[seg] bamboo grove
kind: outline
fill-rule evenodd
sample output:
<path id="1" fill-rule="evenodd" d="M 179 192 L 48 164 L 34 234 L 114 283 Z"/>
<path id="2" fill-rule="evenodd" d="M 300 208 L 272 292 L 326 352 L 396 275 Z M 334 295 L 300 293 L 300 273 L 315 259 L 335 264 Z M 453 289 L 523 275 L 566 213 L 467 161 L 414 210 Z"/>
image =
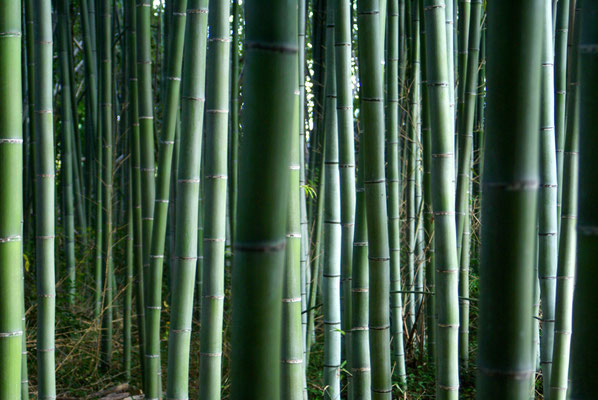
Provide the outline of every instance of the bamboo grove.
<path id="1" fill-rule="evenodd" d="M 0 1 L 0 400 L 85 398 L 327 400 L 454 399 L 595 399 L 598 304 L 598 165 L 594 158 L 598 148 L 598 3 L 588 0 L 6 0 Z"/>

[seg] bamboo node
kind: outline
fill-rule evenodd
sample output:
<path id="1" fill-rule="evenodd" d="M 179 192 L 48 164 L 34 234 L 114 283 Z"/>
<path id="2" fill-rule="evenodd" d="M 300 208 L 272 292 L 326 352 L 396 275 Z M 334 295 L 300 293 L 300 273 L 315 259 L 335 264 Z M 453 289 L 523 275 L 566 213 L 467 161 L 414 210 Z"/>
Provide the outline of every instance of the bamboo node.
<path id="1" fill-rule="evenodd" d="M 4 243 L 18 241 L 22 240 L 20 235 L 11 235 L 13 236 L 3 237 L 5 238 L 0 238 L 0 243 Z"/>
<path id="2" fill-rule="evenodd" d="M 208 9 L 206 8 L 201 8 L 199 9 L 187 9 L 187 14 L 206 14 L 208 13 Z"/>
<path id="3" fill-rule="evenodd" d="M 0 332 L 0 338 L 4 338 L 17 336 L 21 336 L 23 332 L 23 331 L 19 330 L 21 331 L 5 332 Z"/>
<path id="4" fill-rule="evenodd" d="M 532 370 L 503 370 L 487 368 L 479 366 L 477 368 L 479 372 L 485 375 L 490 376 L 504 376 L 512 378 L 517 380 L 521 380 L 528 379 L 536 371 Z"/>
<path id="5" fill-rule="evenodd" d="M 353 288 L 350 290 L 354 293 L 368 293 L 369 291 L 369 289 L 367 288 Z"/>
<path id="6" fill-rule="evenodd" d="M 363 367 L 359 368 L 351 368 L 351 371 L 354 372 L 367 372 L 371 371 L 371 368 L 367 367 Z"/>
<path id="7" fill-rule="evenodd" d="M 281 360 L 281 363 L 292 364 L 302 364 L 303 362 L 303 360 L 301 359 L 285 359 Z"/>
<path id="8" fill-rule="evenodd" d="M 0 32 L 0 37 L 21 37 L 22 35 L 23 34 L 19 31 L 8 31 L 6 32 Z"/>
<path id="9" fill-rule="evenodd" d="M 10 144 L 21 144 L 23 143 L 23 139 L 19 138 L 0 138 L 0 144 L 5 144 L 3 143 Z"/>
<path id="10" fill-rule="evenodd" d="M 392 392 L 392 388 L 388 389 L 379 389 L 371 388 L 372 392 L 379 393 L 390 393 Z"/>
<path id="11" fill-rule="evenodd" d="M 157 354 L 145 354 L 145 357 L 148 358 L 158 358 L 161 357 Z"/>
<path id="12" fill-rule="evenodd" d="M 459 386 L 447 386 L 439 384 L 438 383 L 438 387 L 443 390 L 450 391 L 457 391 L 459 390 Z"/>
<path id="13" fill-rule="evenodd" d="M 298 50 L 296 46 L 288 45 L 284 45 L 265 42 L 250 41 L 246 41 L 245 46 L 247 50 L 252 49 L 256 50 L 269 51 L 278 53 L 289 54 L 296 54 Z"/>
<path id="14" fill-rule="evenodd" d="M 283 298 L 282 301 L 284 303 L 290 303 L 299 302 L 301 301 L 301 297 L 296 297 L 292 298 Z"/>
<path id="15" fill-rule="evenodd" d="M 205 178 L 208 179 L 228 179 L 227 175 L 206 175 Z"/>
<path id="16" fill-rule="evenodd" d="M 213 357 L 220 357 L 222 356 L 222 352 L 209 353 L 207 352 L 200 352 L 200 356 Z"/>
<path id="17" fill-rule="evenodd" d="M 374 330 L 385 330 L 390 328 L 390 325 L 376 326 L 371 326 L 370 324 L 369 329 Z"/>

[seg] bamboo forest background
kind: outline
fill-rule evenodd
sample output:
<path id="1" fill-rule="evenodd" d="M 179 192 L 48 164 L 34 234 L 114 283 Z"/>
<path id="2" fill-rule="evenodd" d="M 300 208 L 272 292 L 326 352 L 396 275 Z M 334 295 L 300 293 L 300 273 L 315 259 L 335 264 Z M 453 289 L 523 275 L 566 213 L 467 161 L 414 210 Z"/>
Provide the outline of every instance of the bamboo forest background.
<path id="1" fill-rule="evenodd" d="M 0 5 L 0 399 L 285 399 L 595 399 L 598 307 L 598 212 L 598 164 L 598 2 L 581 0 L 1 0 Z"/>

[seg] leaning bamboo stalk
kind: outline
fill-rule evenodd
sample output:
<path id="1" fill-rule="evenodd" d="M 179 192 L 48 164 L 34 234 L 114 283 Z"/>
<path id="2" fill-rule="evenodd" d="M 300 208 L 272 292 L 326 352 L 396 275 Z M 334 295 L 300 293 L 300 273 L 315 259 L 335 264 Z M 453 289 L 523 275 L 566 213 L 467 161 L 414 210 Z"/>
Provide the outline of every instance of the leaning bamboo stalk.
<path id="1" fill-rule="evenodd" d="M 563 400 L 567 398 L 571 341 L 574 282 L 575 276 L 577 252 L 578 182 L 579 121 L 580 103 L 578 84 L 578 46 L 580 35 L 579 23 L 569 24 L 573 31 L 571 38 L 571 52 L 568 58 L 569 82 L 568 81 L 566 135 L 563 151 L 563 178 L 559 184 L 563 186 L 562 195 L 557 272 L 557 280 L 554 337 L 553 362 L 550 385 L 551 389 L 550 400 Z M 575 12 L 571 14 L 575 21 L 579 21 L 580 16 L 576 1 L 572 1 L 570 5 Z"/>
<path id="2" fill-rule="evenodd" d="M 147 378 L 148 382 L 147 391 L 147 396 L 151 398 L 159 397 L 161 388 L 160 337 L 160 320 L 162 301 L 162 282 L 165 239 L 167 223 L 168 206 L 170 198 L 170 183 L 176 124 L 178 111 L 184 37 L 186 18 L 186 0 L 177 0 L 173 5 L 173 24 L 168 45 L 169 57 L 166 68 L 166 86 L 163 129 L 160 147 L 158 166 L 158 174 L 156 180 L 156 190 L 151 237 L 148 278 L 144 283 L 147 296 L 145 298 Z M 140 125 L 144 122 L 140 114 Z M 144 241 L 149 239 L 144 233 Z M 141 28 L 141 19 L 138 23 Z"/>
<path id="3" fill-rule="evenodd" d="M 208 0 L 189 0 L 187 6 L 187 15 L 188 21 L 186 25 L 184 54 L 183 58 L 181 132 L 180 154 L 178 168 L 176 213 L 175 260 L 174 273 L 172 277 L 171 318 L 169 336 L 167 398 L 188 398 L 188 390 L 190 346 L 193 309 L 193 299 L 198 251 L 198 232 L 197 227 L 200 211 L 198 207 L 200 187 L 200 166 L 201 162 L 205 88 L 206 43 L 208 20 Z"/>
<path id="4" fill-rule="evenodd" d="M 539 249 L 538 258 L 538 266 L 542 313 L 542 326 L 540 346 L 540 358 L 543 381 L 549 383 L 551 378 L 555 315 L 556 280 L 558 249 L 557 172 L 557 160 L 555 136 L 555 120 L 554 65 L 552 39 L 552 0 L 545 0 L 543 6 L 543 36 L 542 59 L 542 92 L 540 132 L 540 188 L 538 240 Z M 550 397 L 550 388 L 547 384 L 543 386 L 545 399 Z"/>

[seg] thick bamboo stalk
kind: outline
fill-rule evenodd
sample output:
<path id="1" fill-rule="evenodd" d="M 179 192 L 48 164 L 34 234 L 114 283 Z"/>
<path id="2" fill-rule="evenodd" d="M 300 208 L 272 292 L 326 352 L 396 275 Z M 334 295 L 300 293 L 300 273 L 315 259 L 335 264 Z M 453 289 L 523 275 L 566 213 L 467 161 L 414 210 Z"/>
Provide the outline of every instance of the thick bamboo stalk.
<path id="1" fill-rule="evenodd" d="M 233 299 L 231 387 L 231 399 L 280 399 L 281 302 L 287 208 L 289 147 L 293 129 L 297 66 L 297 3 L 289 0 L 273 2 L 258 0 L 248 0 L 245 6 L 245 48 L 244 99 L 246 107 L 242 114 L 244 133 L 239 162 L 239 182 L 238 195 L 243 201 L 239 203 L 232 282 Z"/>
<path id="2" fill-rule="evenodd" d="M 430 127 L 432 132 L 431 149 L 431 167 L 432 203 L 434 215 L 435 253 L 435 287 L 437 310 L 436 349 L 437 399 L 457 399 L 459 387 L 458 370 L 458 331 L 459 321 L 458 298 L 458 264 L 456 244 L 456 230 L 454 214 L 453 180 L 454 176 L 453 131 L 454 121 L 449 105 L 449 79 L 448 74 L 444 0 L 425 0 L 424 6 L 426 33 L 426 73 L 431 121 Z"/>
<path id="3" fill-rule="evenodd" d="M 178 169 L 176 214 L 175 259 L 174 273 L 172 277 L 171 318 L 169 336 L 167 398 L 188 398 L 188 391 L 190 346 L 193 309 L 193 298 L 198 251 L 198 232 L 197 227 L 199 215 L 200 167 L 201 162 L 205 88 L 206 45 L 208 18 L 208 0 L 189 0 L 187 6 L 187 21 L 183 62 L 184 67 L 183 71 L 180 155 Z"/>
<path id="4" fill-rule="evenodd" d="M 36 195 L 35 202 L 36 226 L 36 258 L 38 309 L 37 324 L 38 334 L 36 343 L 37 347 L 38 399 L 56 397 L 54 336 L 55 314 L 55 217 L 54 213 L 55 191 L 54 136 L 53 130 L 52 61 L 53 48 L 52 41 L 52 25 L 51 4 L 44 0 L 35 1 L 34 16 L 35 54 L 36 58 L 35 71 L 37 78 L 35 82 L 35 141 L 38 150 L 35 154 Z"/>
<path id="5" fill-rule="evenodd" d="M 484 399 L 525 398 L 529 396 L 529 381 L 535 370 L 535 361 L 532 357 L 532 311 L 536 246 L 539 131 L 540 76 L 542 33 L 541 1 L 518 2 L 504 1 L 488 3 L 487 120 L 483 185 L 484 194 L 482 240 L 483 245 L 480 272 L 480 312 L 478 340 L 478 361 L 477 396 Z M 512 46 L 515 40 L 519 46 Z"/>
<path id="6" fill-rule="evenodd" d="M 206 145 L 204 196 L 205 207 L 203 217 L 204 227 L 203 248 L 204 254 L 201 320 L 200 363 L 200 396 L 205 399 L 220 399 L 222 351 L 222 331 L 225 293 L 224 272 L 224 264 L 226 233 L 226 210 L 228 162 L 228 132 L 230 33 L 230 0 L 211 0 L 209 18 L 209 31 L 207 55 L 206 122 Z"/>
<path id="7" fill-rule="evenodd" d="M 362 145 L 365 146 L 364 178 L 369 244 L 369 276 L 370 292 L 369 324 L 372 378 L 372 399 L 390 399 L 392 395 L 391 377 L 390 324 L 389 312 L 390 308 L 390 286 L 389 251 L 384 158 L 384 113 L 382 71 L 380 63 L 382 49 L 377 44 L 380 32 L 378 0 L 358 0 L 358 7 L 360 86 L 360 94 L 362 105 L 362 117 L 364 132 Z"/>
<path id="8" fill-rule="evenodd" d="M 595 340 L 595 332 L 590 322 L 596 319 L 598 308 L 598 299 L 596 288 L 598 277 L 596 266 L 596 251 L 598 247 L 598 216 L 595 205 L 597 194 L 596 185 L 597 173 L 595 155 L 598 148 L 597 132 L 598 122 L 595 110 L 598 105 L 596 91 L 598 84 L 596 73 L 598 69 L 598 58 L 595 50 L 598 44 L 598 28 L 594 22 L 598 16 L 598 5 L 591 1 L 580 1 L 582 10 L 580 23 L 581 27 L 581 37 L 579 43 L 579 101 L 580 105 L 579 118 L 579 214 L 577 230 L 578 236 L 577 271 L 573 308 L 573 331 L 571 341 L 570 387 L 568 397 L 572 400 L 595 398 L 596 371 L 593 367 L 594 357 L 598 350 Z"/>
<path id="9" fill-rule="evenodd" d="M 23 142 L 22 129 L 21 32 L 21 2 L 5 2 L 0 5 L 0 57 L 3 67 L 0 73 L 0 96 L 3 100 L 0 104 L 0 185 L 3 189 L 0 194 L 0 352 L 0 397 L 8 399 L 21 399 L 21 383 L 22 311 L 23 291 L 21 283 L 22 271 L 22 241 L 21 230 L 22 208 L 22 169 L 14 167 L 22 165 L 22 146 Z"/>

